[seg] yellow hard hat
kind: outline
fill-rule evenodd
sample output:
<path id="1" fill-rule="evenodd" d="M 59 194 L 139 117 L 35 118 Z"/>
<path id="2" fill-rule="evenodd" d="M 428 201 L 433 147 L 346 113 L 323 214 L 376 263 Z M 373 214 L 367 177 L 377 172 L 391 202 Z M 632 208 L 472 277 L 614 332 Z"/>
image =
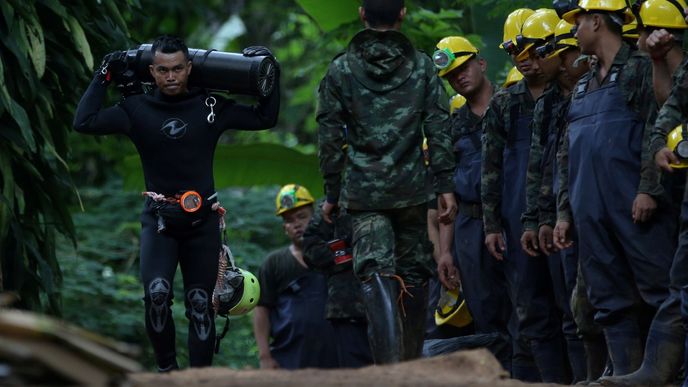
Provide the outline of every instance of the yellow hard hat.
<path id="1" fill-rule="evenodd" d="M 466 98 L 460 94 L 456 94 L 450 98 L 450 113 L 453 114 L 461 107 L 466 103 Z"/>
<path id="2" fill-rule="evenodd" d="M 623 24 L 628 24 L 635 18 L 628 6 L 626 0 L 579 0 L 578 4 L 578 8 L 564 14 L 562 18 L 571 24 L 575 24 L 576 15 L 582 12 L 602 11 L 607 12 L 616 12 L 625 14 Z"/>
<path id="3" fill-rule="evenodd" d="M 537 52 L 540 57 L 552 57 L 561 53 L 569 48 L 574 48 L 578 47 L 578 42 L 574 35 L 573 30 L 574 26 L 564 20 L 560 20 L 555 29 L 554 39 L 549 42 L 545 45 L 537 48 Z"/>
<path id="4" fill-rule="evenodd" d="M 443 286 L 440 293 L 440 298 L 434 315 L 436 325 L 439 326 L 447 324 L 460 328 L 467 326 L 472 322 L 472 317 L 469 311 L 461 290 L 446 290 Z"/>
<path id="5" fill-rule="evenodd" d="M 436 49 L 432 57 L 434 63 L 439 72 L 438 74 L 441 78 L 451 71 L 460 66 L 468 60 L 478 54 L 479 50 L 465 38 L 457 36 L 451 36 L 444 38 L 438 42 Z"/>
<path id="6" fill-rule="evenodd" d="M 281 188 L 276 198 L 275 204 L 276 206 L 276 215 L 280 215 L 285 212 L 290 210 L 314 203 L 314 199 L 307 189 L 305 187 L 295 184 L 287 184 Z"/>
<path id="7" fill-rule="evenodd" d="M 685 20 L 684 10 L 687 6 L 685 0 L 647 0 L 642 2 L 640 9 L 637 13 L 640 23 L 644 26 L 673 29 L 687 29 L 688 25 Z"/>
<path id="8" fill-rule="evenodd" d="M 504 88 L 508 87 L 516 83 L 522 79 L 523 79 L 523 75 L 518 70 L 514 65 L 508 73 L 505 81 L 503 85 Z"/>
<path id="9" fill-rule="evenodd" d="M 535 45 L 539 46 L 545 44 L 554 36 L 556 27 L 560 20 L 554 9 L 538 9 L 527 19 L 523 25 L 521 33 L 517 37 L 517 45 L 521 50 L 516 59 L 520 61 L 527 59 L 529 55 L 529 50 Z"/>
<path id="10" fill-rule="evenodd" d="M 522 26 L 528 17 L 534 13 L 533 9 L 523 8 L 512 11 L 506 18 L 503 29 L 503 39 L 499 47 L 505 50 L 509 54 L 518 54 L 518 48 L 516 44 L 516 36 L 520 34 Z"/>
<path id="11" fill-rule="evenodd" d="M 622 35 L 624 39 L 637 40 L 639 37 L 637 21 L 635 19 L 630 23 L 624 24 L 622 28 Z"/>
<path id="12" fill-rule="evenodd" d="M 671 150 L 678 156 L 680 160 L 678 164 L 670 164 L 671 168 L 681 169 L 688 168 L 688 142 L 686 138 L 688 135 L 684 137 L 684 133 L 688 133 L 685 124 L 676 126 L 668 135 L 667 138 L 667 147 Z"/>

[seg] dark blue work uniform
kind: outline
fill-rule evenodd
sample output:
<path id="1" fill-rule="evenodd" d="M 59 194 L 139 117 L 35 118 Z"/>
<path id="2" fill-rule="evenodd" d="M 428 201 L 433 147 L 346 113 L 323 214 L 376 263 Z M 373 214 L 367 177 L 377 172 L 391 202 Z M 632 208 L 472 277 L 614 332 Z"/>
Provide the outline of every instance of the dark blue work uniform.
<path id="1" fill-rule="evenodd" d="M 521 215 L 526 208 L 526 176 L 531 136 L 530 123 L 533 117 L 534 102 L 524 79 L 507 89 L 499 92 L 493 97 L 483 122 L 485 137 L 483 144 L 481 183 L 481 193 L 486 234 L 503 231 L 506 241 L 506 252 L 504 256 L 505 269 L 516 313 L 519 338 L 515 340 L 512 373 L 513 377 L 528 381 L 538 381 L 538 371 L 544 381 L 560 381 L 564 379 L 561 362 L 551 360 L 564 352 L 559 316 L 552 294 L 552 285 L 547 266 L 528 256 L 521 248 L 520 239 L 522 232 Z M 529 365 L 527 350 L 523 348 L 523 340 L 529 345 L 537 368 L 533 369 L 531 361 Z"/>
<path id="2" fill-rule="evenodd" d="M 337 351 L 334 338 L 335 332 L 331 324 L 325 317 L 325 309 L 327 298 L 327 281 L 324 275 L 310 270 L 301 265 L 286 247 L 270 254 L 259 271 L 259 280 L 261 288 L 261 296 L 258 305 L 269 309 L 270 329 L 270 353 L 281 368 L 294 369 L 311 367 L 320 368 L 333 368 L 338 366 Z"/>
<path id="3" fill-rule="evenodd" d="M 507 327 L 512 311 L 504 268 L 504 263 L 496 260 L 491 256 L 484 243 L 485 237 L 483 226 L 480 192 L 480 179 L 482 144 L 482 133 L 481 118 L 473 113 L 467 103 L 459 109 L 451 120 L 452 135 L 457 164 L 454 176 L 455 192 L 459 209 L 454 225 L 454 252 L 461 278 L 463 293 L 473 318 L 476 333 L 507 332 Z"/>
<path id="4" fill-rule="evenodd" d="M 625 43 L 615 58 L 607 77 L 598 85 L 596 68 L 580 81 L 575 89 L 568 117 L 568 176 L 570 204 L 579 239 L 579 255 L 590 301 L 596 310 L 595 319 L 603 328 L 616 375 L 628 374 L 638 368 L 642 358 L 643 346 L 636 305 L 638 297 L 658 311 L 653 320 L 649 335 L 661 334 L 672 335 L 680 325 L 680 317 L 674 305 L 662 305 L 668 296 L 669 274 L 675 243 L 675 219 L 659 182 L 659 174 L 651 160 L 640 160 L 647 134 L 645 128 L 647 121 L 652 122 L 657 109 L 651 87 L 639 88 L 637 79 L 650 76 L 649 61 L 639 54 L 633 54 Z M 644 223 L 634 223 L 631 210 L 638 192 L 651 194 L 658 201 L 658 207 L 652 218 Z"/>

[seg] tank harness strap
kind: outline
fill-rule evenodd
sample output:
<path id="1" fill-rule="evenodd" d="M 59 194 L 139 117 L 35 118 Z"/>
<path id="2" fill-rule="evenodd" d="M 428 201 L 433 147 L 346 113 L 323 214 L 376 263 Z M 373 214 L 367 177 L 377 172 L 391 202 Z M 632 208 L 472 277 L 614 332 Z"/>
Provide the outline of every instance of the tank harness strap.
<path id="1" fill-rule="evenodd" d="M 509 126 L 507 135 L 507 139 L 506 146 L 509 148 L 513 146 L 516 140 L 517 135 L 516 120 L 518 116 L 520 109 L 520 103 L 519 98 L 515 95 L 510 93 Z"/>

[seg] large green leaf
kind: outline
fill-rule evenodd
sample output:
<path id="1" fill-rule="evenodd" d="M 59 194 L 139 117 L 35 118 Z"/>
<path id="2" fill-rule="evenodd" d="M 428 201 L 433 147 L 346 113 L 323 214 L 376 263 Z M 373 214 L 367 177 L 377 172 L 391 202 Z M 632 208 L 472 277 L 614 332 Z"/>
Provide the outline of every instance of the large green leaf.
<path id="1" fill-rule="evenodd" d="M 281 185 L 291 183 L 297 183 L 306 187 L 316 196 L 321 196 L 323 192 L 323 183 L 319 171 L 319 164 L 317 156 L 313 154 L 305 154 L 291 148 L 276 144 L 259 144 L 235 145 L 219 145 L 216 151 L 214 166 L 216 190 L 228 187 L 244 187 L 268 185 Z M 144 190 L 143 176 L 138 155 L 125 157 L 121 164 L 121 170 L 124 176 L 124 187 L 128 190 Z"/>
<path id="2" fill-rule="evenodd" d="M 29 54 L 38 78 L 42 78 L 45 71 L 46 61 L 46 51 L 43 32 L 43 30 L 36 17 L 30 19 L 30 24 L 25 24 L 25 29 L 29 42 Z"/>
<path id="3" fill-rule="evenodd" d="M 311 0 L 296 0 L 299 5 L 317 22 L 321 29 L 327 32 L 333 30 L 341 25 L 352 21 L 358 18 L 358 8 L 361 2 L 354 0 L 341 0 L 333 1 Z"/>
<path id="4" fill-rule="evenodd" d="M 83 56 L 84 60 L 86 64 L 87 68 L 92 69 L 94 65 L 93 56 L 91 52 L 90 46 L 87 39 L 84 31 L 78 20 L 77 21 L 74 17 L 68 16 L 66 22 L 72 34 L 73 39 L 76 46 Z"/>

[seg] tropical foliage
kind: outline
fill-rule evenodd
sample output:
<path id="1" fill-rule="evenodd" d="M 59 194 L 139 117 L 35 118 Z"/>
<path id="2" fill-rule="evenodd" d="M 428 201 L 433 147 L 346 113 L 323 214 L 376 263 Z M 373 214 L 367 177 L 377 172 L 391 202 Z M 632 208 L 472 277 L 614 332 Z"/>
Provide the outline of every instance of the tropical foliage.
<path id="1" fill-rule="evenodd" d="M 129 11 L 129 3 L 104 0 L 98 3 L 86 0 L 74 1 L 66 5 L 54 0 L 29 2 L 17 0 L 0 1 L 1 18 L 0 24 L 0 169 L 2 178 L 0 182 L 0 289 L 17 291 L 21 297 L 21 306 L 56 313 L 60 312 L 59 295 L 62 275 L 55 252 L 55 237 L 57 231 L 73 239 L 74 230 L 68 205 L 75 202 L 76 190 L 71 180 L 66 160 L 69 148 L 68 135 L 74 109 L 80 90 L 73 86 L 85 83 L 94 66 L 94 54 L 92 47 L 104 46 L 113 42 L 125 42 L 127 28 L 119 10 Z"/>

